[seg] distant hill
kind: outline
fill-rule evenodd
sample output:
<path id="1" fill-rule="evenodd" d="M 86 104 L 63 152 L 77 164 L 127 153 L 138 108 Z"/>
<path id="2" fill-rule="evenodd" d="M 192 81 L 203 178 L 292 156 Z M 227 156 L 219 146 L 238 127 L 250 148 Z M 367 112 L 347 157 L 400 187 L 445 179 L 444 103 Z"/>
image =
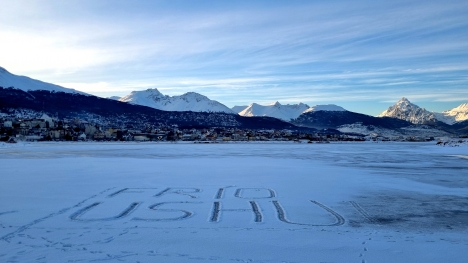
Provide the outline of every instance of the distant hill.
<path id="1" fill-rule="evenodd" d="M 347 111 L 310 111 L 312 112 L 303 113 L 296 119 L 291 122 L 296 125 L 301 126 L 309 127 L 319 129 L 324 129 L 328 128 L 335 129 L 342 125 L 349 124 L 357 123 L 358 122 L 364 125 L 371 125 L 389 129 L 392 129 L 404 127 L 412 125 L 411 123 L 403 120 L 393 118 L 383 117 L 385 118 L 380 118 L 358 113 Z"/>

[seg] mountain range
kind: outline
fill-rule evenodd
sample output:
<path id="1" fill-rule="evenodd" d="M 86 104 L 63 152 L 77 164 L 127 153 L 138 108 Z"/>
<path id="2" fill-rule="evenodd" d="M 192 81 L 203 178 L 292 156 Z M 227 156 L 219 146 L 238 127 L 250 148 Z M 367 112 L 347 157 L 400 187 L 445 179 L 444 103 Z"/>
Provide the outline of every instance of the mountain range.
<path id="1" fill-rule="evenodd" d="M 125 124 L 160 123 L 202 127 L 278 128 L 300 129 L 300 127 L 319 129 L 332 129 L 344 132 L 355 132 L 360 133 L 376 131 L 380 129 L 396 130 L 407 135 L 406 131 L 414 131 L 422 127 L 426 131 L 433 129 L 450 134 L 466 134 L 468 130 L 468 104 L 463 104 L 453 109 L 438 113 L 428 111 L 412 103 L 408 99 L 403 98 L 376 117 L 348 111 L 337 105 L 317 105 L 310 107 L 304 103 L 283 105 L 277 102 L 264 106 L 254 103 L 247 106 L 237 106 L 231 109 L 220 103 L 197 93 L 189 92 L 179 96 L 169 96 L 161 94 L 157 89 L 151 89 L 140 91 L 134 91 L 123 97 L 100 98 L 82 92 L 22 76 L 15 75 L 0 67 L 0 110 L 4 113 L 9 113 L 24 109 L 39 112 L 47 112 L 54 116 L 58 114 L 63 117 L 72 118 L 78 117 L 105 120 Z"/>
<path id="2" fill-rule="evenodd" d="M 238 114 L 242 116 L 250 117 L 255 116 L 268 116 L 284 120 L 285 121 L 289 121 L 296 118 L 304 111 L 310 107 L 305 104 L 301 103 L 292 105 L 286 104 L 288 105 L 283 105 L 278 102 L 276 102 L 269 105 L 265 106 L 260 105 L 256 103 L 251 104 L 240 112 Z"/>
<path id="3" fill-rule="evenodd" d="M 388 117 L 403 120 L 413 124 L 436 124 L 437 122 L 441 122 L 450 125 L 468 120 L 468 103 L 462 104 L 459 106 L 450 110 L 445 111 L 441 113 L 431 112 L 412 103 L 408 99 L 403 98 L 376 117 Z M 327 111 L 336 112 L 334 113 L 324 115 L 331 115 L 340 116 L 348 114 L 346 113 L 339 113 L 347 111 L 343 108 L 334 104 L 309 106 L 303 103 L 282 105 L 278 102 L 276 102 L 265 106 L 253 103 L 248 106 L 236 106 L 232 108 L 232 110 L 243 116 L 268 116 L 273 117 L 294 123 L 301 123 L 304 118 L 298 119 L 302 115 L 310 112 Z"/>
<path id="4" fill-rule="evenodd" d="M 240 115 L 249 117 L 256 116 L 268 116 L 284 120 L 285 121 L 290 121 L 300 116 L 301 114 L 314 111 L 346 111 L 342 107 L 335 105 L 331 104 L 325 105 L 317 105 L 310 107 L 306 104 L 301 103 L 297 104 L 291 104 L 283 105 L 278 102 L 276 102 L 265 106 L 253 103 L 248 106 L 236 106 L 231 109 L 236 112 Z"/>

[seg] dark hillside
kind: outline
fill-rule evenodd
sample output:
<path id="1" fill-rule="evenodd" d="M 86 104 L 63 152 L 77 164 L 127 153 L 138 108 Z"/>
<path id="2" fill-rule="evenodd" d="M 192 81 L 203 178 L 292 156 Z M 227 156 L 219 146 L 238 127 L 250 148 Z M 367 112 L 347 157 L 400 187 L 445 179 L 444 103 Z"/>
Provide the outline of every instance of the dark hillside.
<path id="1" fill-rule="evenodd" d="M 299 126 L 312 127 L 310 128 L 322 129 L 329 128 L 334 129 L 342 125 L 355 123 L 360 122 L 364 125 L 371 125 L 379 127 L 391 129 L 395 129 L 412 125 L 412 124 L 406 121 L 392 118 L 385 117 L 381 118 L 353 112 L 347 111 L 314 111 L 302 114 L 296 119 L 292 123 Z"/>
<path id="2" fill-rule="evenodd" d="M 39 91 L 32 91 L 26 92 L 18 89 L 10 88 L 0 88 L 0 109 L 4 112 L 14 109 L 26 109 L 46 113 L 52 116 L 57 116 L 60 118 L 79 118 L 87 120 L 96 119 L 125 126 L 139 126 L 146 123 L 157 124 L 175 124 L 188 127 L 233 127 L 257 129 L 296 129 L 294 125 L 274 118 L 266 117 L 244 117 L 237 115 L 222 113 L 188 112 L 175 112 L 163 111 L 147 107 L 91 96 L 76 94 L 59 92 Z"/>

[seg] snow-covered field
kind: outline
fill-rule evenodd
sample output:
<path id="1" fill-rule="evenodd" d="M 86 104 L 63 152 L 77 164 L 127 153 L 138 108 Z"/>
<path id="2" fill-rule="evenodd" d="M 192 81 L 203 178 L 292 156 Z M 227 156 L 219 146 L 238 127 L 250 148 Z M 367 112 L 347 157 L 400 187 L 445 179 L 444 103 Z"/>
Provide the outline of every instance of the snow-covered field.
<path id="1" fill-rule="evenodd" d="M 468 147 L 439 147 L 433 143 L 360 143 L 338 144 L 249 143 L 235 144 L 79 143 L 36 143 L 0 144 L 0 262 L 294 262 L 377 262 L 468 262 Z"/>

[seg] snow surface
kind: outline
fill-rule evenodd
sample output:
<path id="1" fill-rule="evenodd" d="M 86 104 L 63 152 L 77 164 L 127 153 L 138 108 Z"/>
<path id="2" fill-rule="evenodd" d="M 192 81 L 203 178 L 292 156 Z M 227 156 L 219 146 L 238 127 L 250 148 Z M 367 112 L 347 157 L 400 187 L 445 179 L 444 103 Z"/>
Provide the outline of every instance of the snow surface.
<path id="1" fill-rule="evenodd" d="M 226 106 L 214 100 L 211 100 L 205 96 L 194 92 L 189 92 L 179 96 L 168 96 L 161 93 L 156 89 L 148 89 L 141 91 L 132 91 L 130 94 L 119 99 L 119 101 L 140 105 L 167 111 L 182 111 L 205 112 L 223 112 L 232 114 L 236 113 Z"/>
<path id="2" fill-rule="evenodd" d="M 309 108 L 302 113 L 304 113 L 316 111 L 346 111 L 345 109 L 340 106 L 339 106 L 332 104 L 328 104 L 326 105 L 316 105 Z"/>
<path id="3" fill-rule="evenodd" d="M 244 116 L 250 117 L 255 116 L 267 116 L 277 118 L 285 121 L 289 121 L 296 118 L 310 106 L 302 103 L 296 104 L 291 104 L 283 105 L 278 102 L 276 102 L 269 105 L 265 106 L 254 103 L 251 104 L 246 108 L 239 113 L 239 115 Z"/>
<path id="4" fill-rule="evenodd" d="M 466 262 L 468 252 L 468 147 L 441 147 L 431 143 L 350 143 L 334 144 L 254 143 L 231 144 L 135 143 L 49 143 L 34 143 L 0 144 L 0 262 L 274 262 L 358 262 L 425 262 Z"/>
<path id="5" fill-rule="evenodd" d="M 4 88 L 15 87 L 13 88 L 19 89 L 24 91 L 33 90 L 45 90 L 50 91 L 72 93 L 76 93 L 84 95 L 90 95 L 85 93 L 72 89 L 67 88 L 53 84 L 44 82 L 30 78 L 25 76 L 21 76 L 15 75 L 9 72 L 5 68 L 0 67 L 0 86 Z"/>

